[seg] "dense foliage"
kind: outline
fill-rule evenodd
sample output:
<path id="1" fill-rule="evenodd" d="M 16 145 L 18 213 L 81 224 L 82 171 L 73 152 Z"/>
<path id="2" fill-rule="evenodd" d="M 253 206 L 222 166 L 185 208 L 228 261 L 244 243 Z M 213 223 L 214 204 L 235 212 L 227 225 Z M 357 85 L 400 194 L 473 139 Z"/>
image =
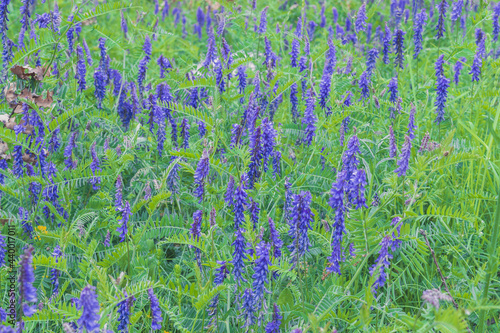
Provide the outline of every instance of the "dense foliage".
<path id="1" fill-rule="evenodd" d="M 498 274 L 500 102 L 500 45 L 498 41 L 500 4 L 471 0 L 311 1 L 200 1 L 142 0 L 126 1 L 0 0 L 0 30 L 2 45 L 0 124 L 0 320 L 0 332 L 266 332 L 491 332 L 499 330 L 500 295 Z"/>

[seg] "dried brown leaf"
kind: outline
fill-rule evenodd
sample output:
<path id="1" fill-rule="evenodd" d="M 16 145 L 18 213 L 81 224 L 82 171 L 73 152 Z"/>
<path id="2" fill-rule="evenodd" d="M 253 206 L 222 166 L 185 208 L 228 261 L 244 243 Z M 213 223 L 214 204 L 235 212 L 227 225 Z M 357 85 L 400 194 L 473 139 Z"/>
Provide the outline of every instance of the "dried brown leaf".
<path id="1" fill-rule="evenodd" d="M 34 165 L 36 161 L 35 156 L 36 155 L 30 154 L 25 154 L 27 153 L 23 154 L 22 158 L 24 162 Z"/>
<path id="2" fill-rule="evenodd" d="M 10 103 L 16 100 L 18 95 L 15 93 L 16 87 L 16 83 L 10 83 L 9 85 L 5 87 L 4 91 L 5 97 L 8 103 Z"/>

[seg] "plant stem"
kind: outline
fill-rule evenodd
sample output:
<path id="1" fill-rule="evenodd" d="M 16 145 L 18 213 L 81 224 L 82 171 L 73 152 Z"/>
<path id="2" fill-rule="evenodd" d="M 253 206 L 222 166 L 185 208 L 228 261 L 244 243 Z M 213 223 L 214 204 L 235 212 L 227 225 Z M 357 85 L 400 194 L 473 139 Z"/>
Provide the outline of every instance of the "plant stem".
<path id="1" fill-rule="evenodd" d="M 498 198 L 497 203 L 495 218 L 493 226 L 491 243 L 490 241 L 489 245 L 488 254 L 489 254 L 488 267 L 487 273 L 485 277 L 483 293 L 480 302 L 482 306 L 488 299 L 489 288 L 492 275 L 497 273 L 496 262 L 497 261 L 496 254 L 498 236 L 500 221 L 500 189 L 497 194 Z M 484 326 L 485 320 L 486 310 L 482 309 L 484 310 L 480 310 L 479 318 L 478 331 L 479 333 L 484 332 Z"/>

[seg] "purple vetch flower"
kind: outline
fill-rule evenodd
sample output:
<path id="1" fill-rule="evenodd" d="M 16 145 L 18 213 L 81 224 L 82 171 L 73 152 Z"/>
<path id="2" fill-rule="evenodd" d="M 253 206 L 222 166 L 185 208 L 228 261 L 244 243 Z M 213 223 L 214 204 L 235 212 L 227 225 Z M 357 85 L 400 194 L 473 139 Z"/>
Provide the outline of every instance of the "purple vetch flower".
<path id="1" fill-rule="evenodd" d="M 457 86 L 459 82 L 459 78 L 464 65 L 467 60 L 465 57 L 461 57 L 456 63 L 453 68 L 455 74 L 454 75 L 454 82 Z"/>
<path id="2" fill-rule="evenodd" d="M 396 103 L 398 96 L 398 77 L 396 76 L 389 81 L 388 87 L 390 94 L 390 99 L 389 97 L 390 102 L 395 103 Z"/>
<path id="3" fill-rule="evenodd" d="M 399 217 L 394 217 L 391 222 L 391 226 L 396 226 L 397 235 L 393 232 L 392 236 L 393 240 L 392 240 L 390 245 L 391 247 L 391 251 L 395 252 L 394 251 L 399 248 L 402 242 L 399 238 L 400 238 L 400 232 L 402 225 L 401 218 Z"/>
<path id="4" fill-rule="evenodd" d="M 295 194 L 293 197 L 293 204 L 291 212 L 291 227 L 289 231 L 289 235 L 292 239 L 292 243 L 288 247 L 291 252 L 294 264 L 295 265 L 297 264 L 300 256 L 304 256 L 309 250 L 310 243 L 307 230 L 312 229 L 311 224 L 314 218 L 314 213 L 312 212 L 310 207 L 312 198 L 310 192 L 305 192 L 303 191 L 299 194 Z"/>
<path id="5" fill-rule="evenodd" d="M 264 291 L 267 291 L 264 284 L 268 283 L 269 266 L 271 263 L 269 255 L 270 245 L 264 242 L 260 242 L 256 247 L 256 251 L 257 259 L 255 260 L 254 273 L 252 276 L 253 280 L 252 287 L 253 285 L 254 301 L 258 308 L 260 308 L 262 304 L 257 303 L 264 300 Z"/>
<path id="6" fill-rule="evenodd" d="M 297 96 L 298 92 L 298 87 L 297 83 L 294 82 L 291 86 L 290 89 L 290 100 L 292 117 L 294 121 L 299 117 L 298 110 L 298 100 Z"/>
<path id="7" fill-rule="evenodd" d="M 202 65 L 204 67 L 208 68 L 213 61 L 217 58 L 217 50 L 214 37 L 209 37 L 208 40 L 207 51 L 205 59 Z"/>
<path id="8" fill-rule="evenodd" d="M 369 97 L 369 91 L 370 93 L 369 87 L 370 81 L 369 77 L 369 73 L 366 71 L 364 71 L 361 75 L 358 83 L 361 91 L 361 96 L 360 100 L 363 99 L 368 99 Z"/>
<path id="9" fill-rule="evenodd" d="M 187 118 L 183 118 L 180 128 L 181 128 L 181 135 L 182 139 L 181 148 L 188 149 L 189 149 L 189 142 L 190 134 L 189 132 L 190 126 L 188 121 Z"/>
<path id="10" fill-rule="evenodd" d="M 378 258 L 377 258 L 375 263 L 370 269 L 370 273 L 373 277 L 377 270 L 380 273 L 372 286 L 372 290 L 375 295 L 377 290 L 385 284 L 387 275 L 386 270 L 390 265 L 389 259 L 393 258 L 391 254 L 387 251 L 390 245 L 390 236 L 385 236 L 380 243 L 381 247 Z"/>
<path id="11" fill-rule="evenodd" d="M 224 199 L 227 205 L 229 206 L 233 205 L 234 201 L 235 189 L 235 184 L 234 177 L 231 175 L 228 182 L 227 189 L 225 194 Z"/>
<path id="12" fill-rule="evenodd" d="M 291 51 L 289 54 L 290 54 L 291 58 L 291 67 L 297 67 L 298 63 L 297 62 L 299 56 L 300 50 L 300 44 L 298 40 L 294 38 L 292 42 Z"/>
<path id="13" fill-rule="evenodd" d="M 462 13 L 463 4 L 463 0 L 457 0 L 452 3 L 452 9 L 450 17 L 451 21 L 454 22 L 456 21 L 461 17 Z"/>
<path id="14" fill-rule="evenodd" d="M 320 99 L 319 103 L 320 107 L 328 113 L 327 101 L 328 101 L 330 95 L 331 85 L 331 74 L 328 69 L 328 66 L 329 60 L 327 59 L 324 66 L 323 75 L 320 84 Z"/>
<path id="15" fill-rule="evenodd" d="M 198 130 L 200 138 L 202 138 L 206 135 L 207 131 L 206 129 L 206 125 L 204 121 L 200 120 L 198 123 Z"/>
<path id="16" fill-rule="evenodd" d="M 256 230 L 258 226 L 259 220 L 259 216 L 260 210 L 258 202 L 256 202 L 252 199 L 254 198 L 250 198 L 250 204 L 248 208 L 248 212 L 250 213 L 251 222 L 252 220 L 254 230 Z"/>
<path id="17" fill-rule="evenodd" d="M 411 156 L 411 151 L 412 145 L 411 138 L 407 135 L 405 135 L 405 141 L 402 147 L 400 157 L 399 155 L 399 159 L 397 162 L 398 167 L 394 172 L 398 174 L 399 177 L 406 176 L 407 171 L 409 166 L 409 160 Z"/>
<path id="18" fill-rule="evenodd" d="M 148 68 L 147 66 L 151 59 L 152 52 L 152 48 L 151 41 L 149 35 L 146 35 L 145 42 L 144 40 L 143 50 L 145 54 L 145 56 L 143 57 L 139 63 L 138 76 L 137 80 L 140 92 L 144 91 L 144 87 L 143 83 L 146 77 L 146 72 Z"/>
<path id="19" fill-rule="evenodd" d="M 85 52 L 87 64 L 90 66 L 94 65 L 93 64 L 92 56 L 91 55 L 89 48 L 85 39 L 84 37 L 82 40 L 83 47 Z"/>
<path id="20" fill-rule="evenodd" d="M 209 305 L 207 310 L 209 318 L 209 322 L 206 329 L 211 329 L 217 326 L 217 309 L 219 301 L 219 294 L 215 295 Z M 215 269 L 216 273 L 213 281 L 215 286 L 221 286 L 224 281 L 229 273 L 227 266 L 226 261 L 217 261 L 217 264 L 221 266 Z"/>
<path id="21" fill-rule="evenodd" d="M 306 106 L 303 119 L 302 118 L 302 123 L 306 125 L 305 133 L 304 137 L 304 141 L 308 146 L 311 145 L 313 138 L 316 134 L 315 134 L 317 118 L 314 114 L 315 104 L 316 99 L 314 93 L 312 89 L 309 89 L 308 97 L 306 101 Z"/>
<path id="22" fill-rule="evenodd" d="M 33 237 L 33 227 L 29 220 L 29 212 L 25 209 L 23 207 L 19 207 L 19 218 L 21 221 L 21 225 L 23 229 L 23 230 L 28 236 L 31 240 Z"/>
<path id="23" fill-rule="evenodd" d="M 391 52 L 391 36 L 392 38 L 391 32 L 386 21 L 385 26 L 385 32 L 383 40 L 383 52 L 382 50 L 383 56 L 383 62 L 386 64 L 390 64 L 389 55 Z"/>
<path id="24" fill-rule="evenodd" d="M 453 302 L 453 298 L 437 289 L 429 289 L 431 290 L 426 290 L 423 292 L 422 299 L 424 303 L 428 303 L 435 307 L 435 309 L 439 309 L 441 300 L 449 302 Z"/>
<path id="25" fill-rule="evenodd" d="M 111 246 L 110 241 L 110 231 L 108 230 L 105 238 L 104 243 L 103 241 L 104 246 L 108 247 Z"/>
<path id="26" fill-rule="evenodd" d="M 263 155 L 262 146 L 262 142 L 261 127 L 259 126 L 251 131 L 250 132 L 250 140 L 249 144 L 251 151 L 251 160 L 248 173 L 247 172 L 249 183 L 249 187 L 253 188 L 254 183 L 257 182 L 260 176 L 260 167 L 262 160 Z M 251 122 L 255 123 L 255 120 Z"/>
<path id="27" fill-rule="evenodd" d="M 168 71 L 172 69 L 172 66 L 170 62 L 167 58 L 162 55 L 161 54 L 157 61 L 158 66 L 159 64 L 160 72 L 160 78 L 165 78 L 165 72 L 170 72 Z"/>
<path id="28" fill-rule="evenodd" d="M 128 223 L 130 218 L 132 214 L 130 209 L 130 205 L 128 201 L 125 201 L 124 207 L 121 211 L 122 215 L 120 219 L 119 220 L 120 225 L 117 229 L 118 232 L 120 232 L 120 236 L 121 238 L 120 242 L 125 242 L 128 231 Z"/>
<path id="29" fill-rule="evenodd" d="M 21 28 L 19 34 L 19 49 L 23 49 L 24 47 L 24 38 L 25 34 L 30 26 L 30 22 L 31 14 L 30 6 L 31 4 L 29 0 L 21 0 L 22 4 L 20 8 L 21 18 L 20 22 L 21 24 Z M 4 20 L 3 24 L 7 25 L 5 21 L 7 21 L 7 14 L 5 14 L 5 20 L 2 16 L 2 20 Z M 5 4 L 4 8 L 7 9 L 7 7 Z"/>
<path id="30" fill-rule="evenodd" d="M 243 128 L 238 124 L 233 124 L 233 127 L 231 131 L 232 136 L 231 137 L 231 141 L 230 148 L 232 148 L 236 147 L 239 143 L 243 132 Z"/>
<path id="31" fill-rule="evenodd" d="M 152 288 L 151 288 L 149 289 L 148 290 L 148 295 L 150 303 L 152 321 L 151 328 L 153 330 L 158 330 L 162 328 L 162 323 L 163 321 L 162 314 L 158 299 L 154 292 Z"/>
<path id="32" fill-rule="evenodd" d="M 497 42 L 498 40 L 499 35 L 500 31 L 499 19 L 500 17 L 500 2 L 494 6 L 493 11 L 492 21 L 493 25 L 493 32 L 492 30 L 493 36 L 493 42 Z"/>
<path id="33" fill-rule="evenodd" d="M 429 132 L 426 132 L 426 133 L 422 139 L 420 147 L 418 153 L 421 154 L 428 150 L 429 150 L 429 144 L 430 136 Z"/>
<path id="34" fill-rule="evenodd" d="M 204 191 L 205 179 L 209 176 L 210 166 L 209 155 L 208 150 L 205 149 L 203 152 L 194 175 L 194 181 L 197 186 L 194 192 L 195 197 L 199 198 L 199 203 L 203 202 Z"/>
<path id="35" fill-rule="evenodd" d="M 237 74 L 236 74 L 238 77 L 238 85 L 239 93 L 243 95 L 244 95 L 244 91 L 246 87 L 247 83 L 247 76 L 245 72 L 246 70 L 246 66 L 242 65 L 238 67 Z"/>
<path id="36" fill-rule="evenodd" d="M 246 242 L 243 233 L 243 229 L 236 228 L 235 236 L 235 240 L 232 244 L 234 247 L 233 258 L 232 262 L 233 266 L 233 271 L 234 277 L 238 286 L 240 286 L 242 282 L 246 282 L 247 280 L 243 278 L 243 272 L 245 265 L 243 259 L 247 259 L 247 255 Z"/>
<path id="37" fill-rule="evenodd" d="M 100 163 L 97 155 L 96 148 L 96 144 L 95 140 L 93 144 L 91 147 L 91 153 L 92 161 L 90 164 L 90 168 L 94 177 L 89 180 L 90 184 L 92 184 L 93 188 L 93 190 L 99 190 L 100 186 L 99 185 L 101 182 L 101 177 L 96 177 L 96 172 L 102 170 L 100 166 Z"/>
<path id="38" fill-rule="evenodd" d="M 267 12 L 269 8 L 267 5 L 261 12 L 260 17 L 260 21 L 258 31 L 259 34 L 263 34 L 266 32 L 267 28 Z"/>
<path id="39" fill-rule="evenodd" d="M 95 70 L 94 74 L 95 92 L 94 94 L 98 102 L 97 106 L 100 110 L 102 107 L 102 103 L 105 97 L 106 91 L 106 83 L 107 75 L 102 71 L 104 70 L 100 67 L 99 67 Z"/>
<path id="40" fill-rule="evenodd" d="M 476 29 L 476 41 L 477 47 L 476 52 L 471 69 L 472 70 L 468 73 L 472 75 L 472 82 L 477 81 L 479 81 L 480 77 L 482 64 L 482 60 L 485 55 L 485 38 L 484 34 L 481 29 Z"/>
<path id="41" fill-rule="evenodd" d="M 240 310 L 242 311 L 242 313 L 240 317 L 243 317 L 244 321 L 242 328 L 248 327 L 252 326 L 255 322 L 256 318 L 256 312 L 257 312 L 255 300 L 254 296 L 251 289 L 247 288 L 244 292 L 242 296 L 243 301 L 242 302 Z"/>
<path id="42" fill-rule="evenodd" d="M 408 129 L 407 133 L 409 137 L 413 140 L 415 136 L 414 131 L 417 127 L 415 124 L 415 115 L 416 109 L 412 104 L 412 106 L 409 117 Z"/>
<path id="43" fill-rule="evenodd" d="M 31 317 L 37 310 L 35 305 L 28 305 L 28 303 L 32 303 L 37 302 L 37 292 L 36 288 L 32 285 L 35 281 L 35 277 L 33 268 L 32 263 L 33 258 L 32 253 L 34 250 L 33 246 L 29 245 L 29 247 L 24 250 L 24 254 L 20 257 L 19 278 L 19 283 L 20 301 L 22 305 L 23 316 Z"/>
<path id="44" fill-rule="evenodd" d="M 337 60 L 336 57 L 336 50 L 332 40 L 328 38 L 328 45 L 329 47 L 325 56 L 326 58 L 325 62 L 324 73 L 326 72 L 330 75 L 333 75 Z"/>
<path id="45" fill-rule="evenodd" d="M 214 69 L 216 77 L 216 82 L 219 89 L 218 89 L 220 94 L 222 94 L 226 90 L 225 86 L 225 82 L 223 76 L 222 66 L 222 62 L 219 60 L 215 62 L 215 64 Z"/>
<path id="46" fill-rule="evenodd" d="M 446 104 L 450 80 L 443 75 L 442 75 L 437 78 L 436 85 L 436 97 L 435 106 L 437 107 L 436 112 L 437 116 L 435 122 L 440 123 L 444 120 L 444 116 L 445 112 L 444 111 Z"/>
<path id="47" fill-rule="evenodd" d="M 403 69 L 404 68 L 403 64 L 404 60 L 403 50 L 404 52 L 404 38 L 405 32 L 400 29 L 397 29 L 395 33 L 393 44 L 395 49 L 395 66 L 401 68 L 399 69 Z"/>
<path id="48" fill-rule="evenodd" d="M 275 303 L 274 302 L 272 320 L 266 325 L 265 329 L 265 333 L 281 333 L 280 328 L 282 317 L 280 314 L 279 308 L 277 304 Z"/>
<path id="49" fill-rule="evenodd" d="M 422 45 L 423 37 L 423 32 L 425 24 L 426 24 L 427 16 L 425 9 L 424 7 L 417 16 L 416 16 L 413 27 L 414 31 L 413 39 L 415 48 L 414 53 L 414 59 L 417 59 L 419 55 L 423 48 Z"/>
<path id="50" fill-rule="evenodd" d="M 370 50 L 369 50 L 367 54 L 366 70 L 368 75 L 368 79 L 372 75 L 373 71 L 376 67 L 376 60 L 377 60 L 379 56 L 379 52 L 378 49 L 374 48 Z"/>
<path id="51" fill-rule="evenodd" d="M 269 224 L 270 236 L 270 244 L 272 248 L 273 258 L 277 258 L 281 257 L 282 252 L 281 249 L 283 245 L 283 241 L 280 239 L 278 231 L 277 231 L 273 220 L 269 216 L 268 220 Z"/>
<path id="52" fill-rule="evenodd" d="M 57 295 L 59 291 L 59 281 L 58 276 L 59 278 L 59 272 L 56 268 L 52 268 L 50 271 L 50 279 L 54 287 L 53 290 L 53 295 Z M 57 263 L 62 255 L 62 253 L 61 249 L 59 245 L 56 245 L 52 254 L 52 257 L 55 258 L 55 262 Z"/>
<path id="53" fill-rule="evenodd" d="M 83 49 L 79 44 L 77 47 L 77 73 L 75 77 L 76 78 L 78 79 L 78 86 L 77 91 L 84 91 L 86 88 L 86 82 L 85 78 L 86 74 L 86 67 L 84 54 Z"/>
<path id="54" fill-rule="evenodd" d="M 389 152 L 390 158 L 395 158 L 397 154 L 397 147 L 394 133 L 392 125 L 389 128 L 390 135 L 389 136 L 389 142 L 390 140 L 389 147 Z"/>
<path id="55" fill-rule="evenodd" d="M 435 66 L 436 73 L 436 77 L 438 77 L 442 75 L 444 75 L 444 71 L 443 67 L 444 61 L 444 54 L 441 54 L 436 61 Z"/>
<path id="56" fill-rule="evenodd" d="M 276 176 L 280 176 L 281 178 L 281 169 L 280 165 L 281 161 L 281 152 L 277 150 L 276 150 L 273 155 L 273 177 L 275 180 Z"/>
<path id="57" fill-rule="evenodd" d="M 198 210 L 193 213 L 193 222 L 191 226 L 190 232 L 194 241 L 197 242 L 199 241 L 201 234 L 201 227 L 203 215 L 203 212 L 200 210 Z M 201 270 L 201 252 L 199 248 L 196 248 L 195 253 L 196 260 Z"/>
<path id="58" fill-rule="evenodd" d="M 366 3 L 363 3 L 358 11 L 355 23 L 356 31 L 356 32 L 365 31 L 367 26 L 366 21 L 368 18 L 366 14 Z"/>
<path id="59" fill-rule="evenodd" d="M 123 11 L 120 11 L 121 15 L 121 28 L 124 34 L 124 37 L 127 41 L 128 37 L 128 27 L 126 19 L 125 19 Z"/>
<path id="60" fill-rule="evenodd" d="M 23 160 L 22 156 L 23 154 L 23 150 L 21 145 L 15 145 L 13 149 L 13 160 L 14 158 L 13 165 L 13 172 L 17 179 L 22 178 L 23 176 Z"/>
<path id="61" fill-rule="evenodd" d="M 369 208 L 366 204 L 365 193 L 365 187 L 367 184 L 365 171 L 362 169 L 354 171 L 349 181 L 348 188 L 349 200 L 353 207 L 353 208 L 358 209 L 362 207 Z"/>
<path id="62" fill-rule="evenodd" d="M 447 0 L 442 0 L 440 4 L 437 7 L 439 13 L 438 22 L 436 28 L 437 29 L 436 38 L 439 39 L 443 37 L 446 30 L 445 29 L 444 22 L 446 15 L 446 13 L 448 6 Z"/>

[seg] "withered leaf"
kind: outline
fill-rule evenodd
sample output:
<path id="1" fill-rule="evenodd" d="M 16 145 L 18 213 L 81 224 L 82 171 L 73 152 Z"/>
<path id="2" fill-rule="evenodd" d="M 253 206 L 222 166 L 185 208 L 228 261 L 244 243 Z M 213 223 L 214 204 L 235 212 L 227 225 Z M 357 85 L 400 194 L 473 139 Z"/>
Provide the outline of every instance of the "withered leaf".
<path id="1" fill-rule="evenodd" d="M 8 144 L 6 142 L 0 141 L 0 155 L 1 155 L 8 151 L 9 147 L 8 149 Z"/>
<path id="2" fill-rule="evenodd" d="M 50 67 L 49 70 L 45 67 L 39 66 L 35 68 L 34 69 L 28 66 L 21 66 L 17 65 L 11 68 L 11 72 L 19 78 L 19 79 L 24 80 L 33 79 L 37 81 L 42 81 L 45 71 L 47 70 L 47 71 L 46 75 L 50 75 Z"/>
<path id="3" fill-rule="evenodd" d="M 8 103 L 15 101 L 18 95 L 15 93 L 16 87 L 16 83 L 10 83 L 9 85 L 5 87 L 4 91 L 5 97 Z"/>
<path id="4" fill-rule="evenodd" d="M 34 165 L 36 161 L 35 156 L 36 155 L 30 154 L 25 154 L 27 153 L 23 154 L 22 158 L 24 162 Z"/>
<path id="5" fill-rule="evenodd" d="M 47 95 L 45 99 L 42 96 L 38 96 L 34 97 L 34 101 L 39 107 L 43 107 L 46 108 L 50 107 L 53 101 L 53 96 L 54 92 L 52 91 L 47 91 Z"/>

